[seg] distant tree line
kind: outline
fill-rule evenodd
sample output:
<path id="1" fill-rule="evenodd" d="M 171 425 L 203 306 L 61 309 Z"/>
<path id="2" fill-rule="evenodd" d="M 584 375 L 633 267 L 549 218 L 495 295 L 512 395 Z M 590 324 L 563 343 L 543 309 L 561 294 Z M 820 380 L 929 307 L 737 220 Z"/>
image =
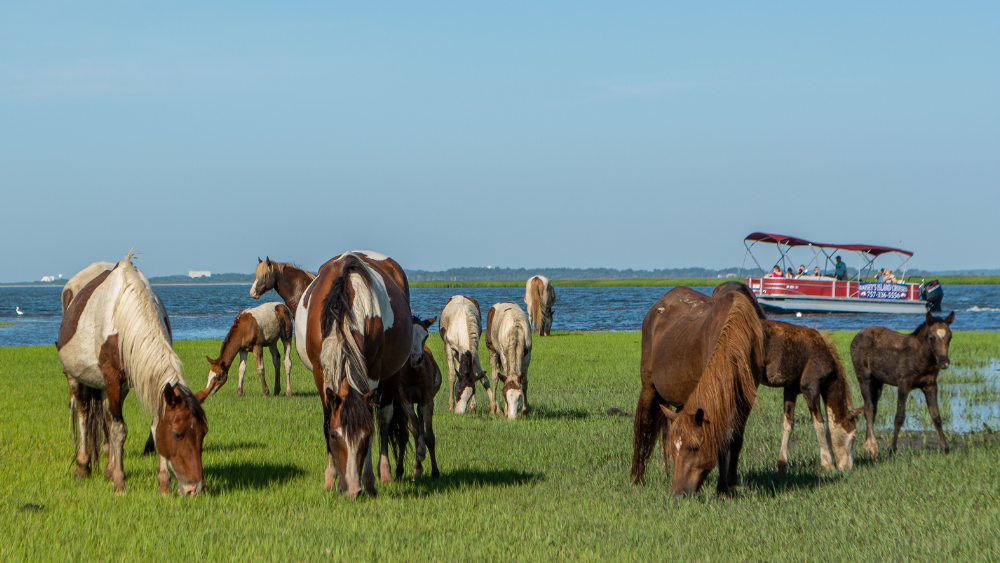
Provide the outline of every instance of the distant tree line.
<path id="1" fill-rule="evenodd" d="M 534 275 L 541 275 L 554 280 L 599 279 L 712 278 L 722 277 L 739 272 L 739 268 L 728 268 L 719 270 L 702 268 L 684 268 L 645 270 L 600 268 L 538 268 L 534 269 L 516 268 L 465 267 L 439 271 L 405 270 L 409 281 L 502 281 L 525 280 Z"/>

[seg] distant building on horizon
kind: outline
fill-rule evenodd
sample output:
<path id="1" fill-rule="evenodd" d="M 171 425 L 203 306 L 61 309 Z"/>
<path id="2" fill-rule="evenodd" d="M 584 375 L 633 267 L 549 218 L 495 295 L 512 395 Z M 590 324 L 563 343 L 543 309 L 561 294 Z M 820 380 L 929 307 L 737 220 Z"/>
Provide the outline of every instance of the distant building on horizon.
<path id="1" fill-rule="evenodd" d="M 211 277 L 211 272 L 206 270 L 207 271 L 199 271 L 193 270 L 188 273 L 189 277 L 193 278 L 202 277 Z"/>

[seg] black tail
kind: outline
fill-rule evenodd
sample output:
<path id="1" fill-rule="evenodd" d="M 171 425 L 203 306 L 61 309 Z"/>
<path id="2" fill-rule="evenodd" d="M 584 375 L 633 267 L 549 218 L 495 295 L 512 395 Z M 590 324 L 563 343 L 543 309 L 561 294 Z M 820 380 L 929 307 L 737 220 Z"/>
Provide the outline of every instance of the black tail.
<path id="1" fill-rule="evenodd" d="M 400 394 L 397 392 L 392 402 L 393 412 L 392 416 L 388 424 L 388 430 L 389 450 L 396 453 L 397 463 L 396 473 L 398 477 L 402 472 L 402 465 L 409 442 L 408 417 Z"/>

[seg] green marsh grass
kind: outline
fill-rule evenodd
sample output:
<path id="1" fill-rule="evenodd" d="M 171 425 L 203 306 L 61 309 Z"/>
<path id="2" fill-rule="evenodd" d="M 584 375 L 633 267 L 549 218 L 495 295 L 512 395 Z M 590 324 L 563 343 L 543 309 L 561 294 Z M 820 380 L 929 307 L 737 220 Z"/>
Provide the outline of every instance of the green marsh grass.
<path id="1" fill-rule="evenodd" d="M 0 515 L 0 560 L 165 559 L 283 560 L 318 559 L 497 560 L 578 559 L 811 560 L 986 559 L 1000 555 L 998 487 L 1000 452 L 985 434 L 949 435 L 957 449 L 945 457 L 925 432 L 910 433 L 898 455 L 872 460 L 863 451 L 863 423 L 855 449 L 855 470 L 831 474 L 820 469 L 815 434 L 799 401 L 787 475 L 779 475 L 775 468 L 781 432 L 781 390 L 763 388 L 750 421 L 741 467 L 742 491 L 735 501 L 715 497 L 713 473 L 701 494 L 689 500 L 672 500 L 660 455 L 650 459 L 645 487 L 631 486 L 632 420 L 638 389 L 639 333 L 558 333 L 535 341 L 529 378 L 532 416 L 512 423 L 482 414 L 459 416 L 447 412 L 446 380 L 437 398 L 435 424 L 442 477 L 412 479 L 412 447 L 404 480 L 379 487 L 379 497 L 351 501 L 323 490 L 324 451 L 319 400 L 311 376 L 295 358 L 292 397 L 262 397 L 251 358 L 243 397 L 235 397 L 235 376 L 205 405 L 210 430 L 205 442 L 206 493 L 194 499 L 162 498 L 157 494 L 155 458 L 140 456 L 149 421 L 133 398 L 127 399 L 126 494 L 116 496 L 101 471 L 105 458 L 89 480 L 74 481 L 65 378 L 53 347 L 0 348 L 0 371 L 9 388 L 0 398 Z M 956 333 L 951 347 L 954 366 L 982 367 L 1000 356 L 1000 334 Z M 208 365 L 203 356 L 218 354 L 219 340 L 175 342 L 193 388 L 204 385 Z M 884 394 L 879 416 L 879 440 L 884 452 L 896 396 L 890 387 Z M 847 351 L 853 333 L 833 333 L 859 406 L 860 399 Z M 911 399 L 907 416 L 926 418 L 921 399 Z M 443 358 L 440 339 L 434 333 L 427 341 L 440 365 Z M 486 394 L 477 392 L 481 412 L 486 412 Z M 274 381 L 269 358 L 265 360 L 269 380 Z M 946 428 L 955 413 L 945 410 Z"/>

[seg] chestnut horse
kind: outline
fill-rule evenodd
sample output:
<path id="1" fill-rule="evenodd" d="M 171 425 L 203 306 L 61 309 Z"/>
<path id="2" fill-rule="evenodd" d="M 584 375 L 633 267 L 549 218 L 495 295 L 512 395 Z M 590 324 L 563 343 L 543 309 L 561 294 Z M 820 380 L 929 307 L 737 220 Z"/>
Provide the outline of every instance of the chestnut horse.
<path id="1" fill-rule="evenodd" d="M 91 463 L 98 462 L 101 427 L 105 428 L 108 444 L 108 463 L 104 473 L 114 484 L 116 492 L 124 492 L 123 458 L 127 427 L 123 418 L 123 402 L 129 390 L 134 388 L 140 404 L 152 414 L 152 431 L 159 456 L 159 482 L 161 493 L 170 494 L 171 472 L 177 480 L 179 493 L 193 495 L 203 490 L 202 445 L 207 429 L 205 414 L 198 399 L 187 386 L 179 359 L 174 351 L 166 311 L 144 276 L 131 262 L 132 250 L 109 271 L 99 262 L 88 268 L 93 278 L 71 296 L 60 326 L 56 347 L 70 386 L 72 410 L 77 420 L 78 434 L 75 477 L 90 475 Z"/>
<path id="2" fill-rule="evenodd" d="M 526 289 L 524 298 L 532 330 L 538 331 L 539 336 L 550 336 L 554 312 L 552 308 L 556 300 L 555 292 L 548 278 L 544 276 L 537 275 L 528 279 L 526 283 Z"/>
<path id="3" fill-rule="evenodd" d="M 476 412 L 475 389 L 476 383 L 481 381 L 487 391 L 491 404 L 495 403 L 494 393 L 488 377 L 482 369 L 478 355 L 478 349 L 481 332 L 481 315 L 478 302 L 470 297 L 455 294 L 448 302 L 442 311 L 439 323 L 439 334 L 443 342 L 448 368 L 449 393 L 448 402 L 449 409 L 459 414 L 464 414 L 467 408 Z"/>
<path id="4" fill-rule="evenodd" d="M 643 322 L 640 372 L 642 384 L 635 417 L 632 475 L 634 484 L 644 484 L 645 465 L 659 436 L 663 440 L 664 462 L 670 455 L 674 466 L 671 491 L 676 497 L 695 494 L 715 465 L 719 467 L 718 492 L 731 497 L 737 484 L 737 462 L 742 447 L 744 429 L 764 371 L 763 336 L 760 320 L 763 314 L 752 293 L 742 283 L 728 282 L 721 285 L 711 297 L 686 287 L 673 288 L 652 306 Z M 676 413 L 667 406 L 677 407 Z"/>
<path id="5" fill-rule="evenodd" d="M 954 311 L 945 318 L 935 317 L 928 311 L 924 322 L 911 335 L 904 335 L 885 327 L 871 326 L 860 331 L 853 340 L 850 348 L 852 360 L 864 400 L 864 409 L 867 426 L 865 448 L 873 458 L 877 457 L 878 449 L 874 431 L 874 423 L 882 390 L 885 384 L 897 386 L 897 408 L 890 451 L 895 451 L 899 432 L 905 420 L 905 410 L 907 398 L 912 389 L 922 389 L 937 436 L 939 448 L 946 453 L 950 450 L 943 431 L 937 401 L 937 378 L 940 370 L 947 369 L 950 364 L 948 353 L 952 335 L 950 327 L 955 318 Z"/>
<path id="6" fill-rule="evenodd" d="M 431 352 L 425 345 L 429 328 L 436 321 L 436 317 L 424 321 L 415 316 L 412 318 L 413 336 L 410 357 L 401 370 L 399 389 L 411 432 L 416 443 L 414 477 L 419 477 L 424 469 L 422 463 L 429 450 L 432 467 L 432 477 L 438 478 L 440 474 L 436 460 L 436 442 L 433 428 L 434 398 L 440 388 L 442 381 L 441 372 Z M 402 478 L 406 442 L 401 441 L 398 445 L 396 479 Z"/>
<path id="7" fill-rule="evenodd" d="M 833 469 L 834 458 L 837 469 L 846 470 L 853 468 L 853 446 L 856 430 L 856 418 L 862 409 L 851 410 L 851 396 L 845 372 L 836 348 L 815 329 L 778 321 L 762 320 L 766 364 L 763 385 L 784 389 L 783 433 L 778 461 L 778 472 L 784 473 L 787 466 L 788 442 L 794 426 L 794 418 L 797 396 L 801 393 L 806 401 L 819 444 L 821 465 L 825 469 Z M 825 427 L 820 398 L 826 405 L 828 431 Z"/>
<path id="8" fill-rule="evenodd" d="M 258 264 L 255 271 L 255 280 L 250 290 L 250 296 L 255 299 L 259 299 L 263 294 L 273 289 L 284 301 L 294 318 L 296 314 L 298 303 L 304 291 L 316 276 L 316 275 L 290 263 L 271 261 L 268 256 L 263 262 L 258 257 Z"/>
<path id="9" fill-rule="evenodd" d="M 500 394 L 505 400 L 505 411 L 501 411 L 494 397 L 491 396 L 491 414 L 504 414 L 508 420 L 515 420 L 519 413 L 525 415 L 530 414 L 527 396 L 527 372 L 530 364 L 532 344 L 531 329 L 524 311 L 514 302 L 502 302 L 493 305 L 488 313 L 485 337 L 493 379 L 503 386 Z"/>
<path id="10" fill-rule="evenodd" d="M 276 343 L 281 340 L 285 353 L 284 362 L 286 386 L 286 396 L 292 396 L 290 383 L 291 353 L 293 330 L 292 318 L 285 304 L 272 302 L 242 311 L 236 318 L 222 344 L 219 357 L 215 359 L 205 356 L 210 365 L 206 387 L 212 395 L 227 382 L 229 369 L 238 353 L 239 357 L 237 396 L 243 395 L 243 384 L 248 352 L 253 352 L 256 362 L 256 368 L 262 383 L 262 392 L 266 397 L 269 393 L 263 361 L 263 347 L 269 348 L 275 373 L 274 395 L 278 395 L 280 388 L 280 367 L 281 357 Z"/>
<path id="11" fill-rule="evenodd" d="M 375 417 L 374 409 L 377 401 L 380 442 L 379 474 L 383 482 L 391 482 L 388 448 L 407 438 L 406 418 L 398 392 L 400 371 L 410 354 L 413 334 L 410 311 L 408 282 L 402 268 L 393 260 L 384 255 L 368 251 L 346 252 L 326 263 L 302 295 L 296 314 L 296 346 L 303 360 L 311 365 L 324 409 L 324 428 L 328 452 L 325 480 L 326 490 L 332 490 L 336 478 L 338 489 L 353 498 L 363 489 L 372 496 L 376 494 L 371 456 Z"/>

